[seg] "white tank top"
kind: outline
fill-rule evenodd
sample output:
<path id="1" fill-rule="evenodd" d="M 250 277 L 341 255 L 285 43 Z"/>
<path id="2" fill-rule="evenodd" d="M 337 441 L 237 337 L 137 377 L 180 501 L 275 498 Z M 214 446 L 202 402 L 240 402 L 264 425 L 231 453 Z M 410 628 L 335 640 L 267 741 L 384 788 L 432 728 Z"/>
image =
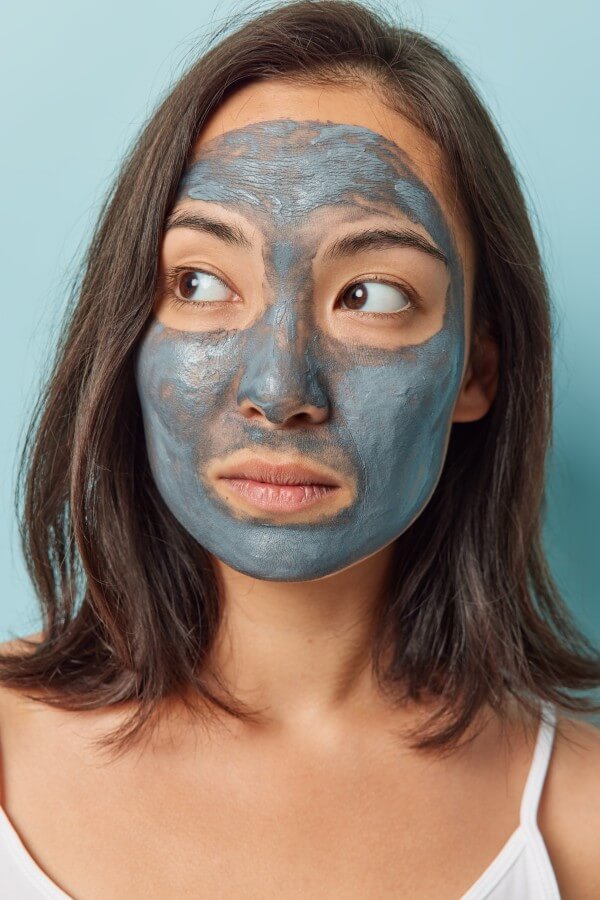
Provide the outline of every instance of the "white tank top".
<path id="1" fill-rule="evenodd" d="M 553 869 L 537 821 L 537 811 L 553 746 L 556 720 L 554 706 L 547 704 L 542 707 L 544 714 L 540 722 L 535 748 L 520 807 L 520 823 L 493 861 L 460 900 L 551 900 L 561 900 Z M 29 854 L 2 807 L 0 807 L 0 897 L 10 900 L 75 900 L 57 886 L 42 870 Z"/>

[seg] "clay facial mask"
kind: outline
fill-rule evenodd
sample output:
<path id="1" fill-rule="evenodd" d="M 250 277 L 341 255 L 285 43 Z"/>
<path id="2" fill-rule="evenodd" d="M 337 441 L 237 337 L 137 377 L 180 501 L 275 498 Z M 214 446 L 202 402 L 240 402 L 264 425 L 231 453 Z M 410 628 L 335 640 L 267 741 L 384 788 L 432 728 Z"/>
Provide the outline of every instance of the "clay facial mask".
<path id="1" fill-rule="evenodd" d="M 356 126 L 282 119 L 245 126 L 208 141 L 181 181 L 177 202 L 181 208 L 213 220 L 235 214 L 235 221 L 211 262 L 223 275 L 192 270 L 183 282 L 189 304 L 204 304 L 178 328 L 153 318 L 140 343 L 136 359 L 136 377 L 150 467 L 160 494 L 177 520 L 210 552 L 234 568 L 264 580 L 307 580 L 336 572 L 386 546 L 408 528 L 427 503 L 440 476 L 464 365 L 463 272 L 449 226 L 433 194 L 411 169 L 403 149 L 371 130 Z M 260 507 L 260 485 L 223 480 L 219 476 L 234 462 L 259 458 L 274 462 L 281 458 L 315 466 L 339 487 L 322 488 L 322 500 L 303 488 L 307 502 L 300 509 Z M 236 294 L 225 282 L 239 224 L 247 223 L 246 245 L 259 240 L 260 250 L 243 250 L 263 268 L 252 289 Z M 437 319 L 428 297 L 420 301 L 393 281 L 395 273 L 402 280 L 404 258 L 443 286 Z M 348 272 L 357 276 L 348 286 L 343 280 Z M 212 300 L 221 312 L 204 311 Z"/>

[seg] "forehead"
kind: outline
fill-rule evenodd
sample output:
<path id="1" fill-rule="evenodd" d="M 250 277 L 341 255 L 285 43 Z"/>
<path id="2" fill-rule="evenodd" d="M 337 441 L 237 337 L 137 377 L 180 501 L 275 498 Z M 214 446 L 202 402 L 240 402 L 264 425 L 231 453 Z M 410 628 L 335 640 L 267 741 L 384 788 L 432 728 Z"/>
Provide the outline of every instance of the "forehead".
<path id="1" fill-rule="evenodd" d="M 468 219 L 456 190 L 448 176 L 449 167 L 440 147 L 409 120 L 382 100 L 381 94 L 369 85 L 359 82 L 336 85 L 304 82 L 297 78 L 284 78 L 277 76 L 249 82 L 231 92 L 206 121 L 192 149 L 190 164 L 207 158 L 213 140 L 249 126 L 279 120 L 311 121 L 334 126 L 354 126 L 369 131 L 380 138 L 379 149 L 384 141 L 395 149 L 395 153 L 377 161 L 375 175 L 377 180 L 381 171 L 380 166 L 391 166 L 396 171 L 408 163 L 413 174 L 431 192 L 449 228 L 463 268 L 466 318 L 470 323 L 475 269 L 475 251 Z M 364 185 L 373 161 L 373 145 L 363 156 L 362 164 L 353 147 L 340 146 L 335 152 L 329 142 L 311 145 L 314 152 L 320 152 L 320 173 L 308 171 L 306 166 L 273 148 L 271 170 L 279 190 L 271 192 L 273 204 L 268 214 L 286 202 L 282 192 L 299 191 L 302 180 L 312 185 L 332 169 L 333 161 L 351 155 L 355 187 Z M 234 162 L 227 168 L 221 158 L 220 176 L 214 180 L 233 184 L 236 175 Z M 337 187 L 345 172 L 338 168 L 335 173 Z M 227 200 L 228 207 L 240 200 L 239 190 L 235 199 Z M 267 162 L 263 162 L 262 173 L 266 172 Z M 188 196 L 183 204 L 194 203 Z M 298 132 L 293 140 L 302 141 Z M 361 202 L 356 192 L 355 203 Z M 248 145 L 245 152 L 252 152 Z"/>
<path id="2" fill-rule="evenodd" d="M 188 198 L 247 207 L 259 217 L 266 211 L 282 225 L 328 206 L 358 207 L 365 213 L 401 213 L 413 222 L 423 225 L 435 241 L 446 246 L 453 242 L 434 194 L 412 170 L 406 153 L 392 141 L 366 127 L 351 124 L 281 119 L 249 123 L 245 126 L 216 136 L 201 145 L 196 160 L 182 178 L 178 200 Z"/>

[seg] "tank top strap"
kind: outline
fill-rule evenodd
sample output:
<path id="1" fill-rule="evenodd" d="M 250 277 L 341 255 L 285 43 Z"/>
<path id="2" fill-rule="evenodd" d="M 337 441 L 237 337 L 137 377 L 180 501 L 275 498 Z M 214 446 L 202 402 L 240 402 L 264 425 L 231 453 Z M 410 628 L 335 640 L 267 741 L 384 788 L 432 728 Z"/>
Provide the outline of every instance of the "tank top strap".
<path id="1" fill-rule="evenodd" d="M 537 737 L 531 764 L 522 797 L 520 809 L 520 824 L 527 829 L 538 831 L 537 820 L 538 809 L 553 748 L 556 728 L 556 710 L 553 704 L 548 702 L 542 702 L 540 710 L 540 719 Z"/>

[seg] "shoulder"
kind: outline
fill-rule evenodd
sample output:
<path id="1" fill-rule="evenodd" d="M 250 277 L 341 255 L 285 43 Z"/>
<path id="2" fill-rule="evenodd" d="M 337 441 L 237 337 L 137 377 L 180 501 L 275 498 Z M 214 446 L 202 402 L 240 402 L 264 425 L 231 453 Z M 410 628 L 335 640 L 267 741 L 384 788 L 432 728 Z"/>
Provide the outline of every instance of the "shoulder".
<path id="1" fill-rule="evenodd" d="M 0 681 L 0 750 L 11 721 L 26 704 L 26 699 L 23 693 L 5 684 Z M 21 638 L 16 638 L 0 643 L 0 655 L 5 656 L 22 655 L 32 651 L 33 645 L 39 643 L 43 638 L 43 632 L 41 631 Z"/>
<path id="2" fill-rule="evenodd" d="M 559 716 L 553 751 L 539 811 L 539 822 L 562 895 L 570 900 L 590 900 L 600 896 L 600 728 L 586 722 Z"/>
<path id="3" fill-rule="evenodd" d="M 38 643 L 42 641 L 44 634 L 43 630 L 23 637 L 10 640 L 4 642 L 0 642 L 0 653 L 4 655 L 5 654 L 21 653 L 28 648 L 31 643 Z"/>
<path id="4" fill-rule="evenodd" d="M 43 638 L 43 630 L 23 637 L 15 638 L 0 643 L 0 656 L 21 656 L 32 651 L 33 645 L 39 643 Z M 0 698 L 3 699 L 13 693 L 12 689 L 0 682 Z"/>
<path id="5" fill-rule="evenodd" d="M 23 637 L 15 638 L 0 643 L 0 656 L 22 656 L 33 652 L 34 645 L 40 643 L 43 639 L 43 630 Z M 0 681 L 0 708 L 12 696 L 18 696 L 18 692 L 8 686 Z"/>
<path id="6" fill-rule="evenodd" d="M 38 644 L 43 640 L 44 632 L 40 631 L 23 637 L 15 638 L 0 643 L 0 655 L 4 656 L 22 655 L 32 652 L 34 644 Z M 10 693 L 11 689 L 4 685 L 0 681 L 0 695 L 4 696 L 7 692 Z"/>
<path id="7" fill-rule="evenodd" d="M 25 651 L 32 649 L 32 644 L 40 643 L 43 639 L 44 634 L 43 630 L 38 632 L 21 637 L 14 638 L 0 643 L 0 654 L 5 655 L 21 654 Z"/>
<path id="8" fill-rule="evenodd" d="M 4 761 L 15 727 L 19 720 L 19 712 L 23 707 L 23 701 L 20 693 L 14 689 L 0 682 L 0 806 L 4 807 Z M 0 643 L 0 655 L 5 656 L 20 655 L 30 647 L 29 642 L 39 643 L 43 636 L 43 632 L 38 632 L 22 638 L 17 638 Z"/>

